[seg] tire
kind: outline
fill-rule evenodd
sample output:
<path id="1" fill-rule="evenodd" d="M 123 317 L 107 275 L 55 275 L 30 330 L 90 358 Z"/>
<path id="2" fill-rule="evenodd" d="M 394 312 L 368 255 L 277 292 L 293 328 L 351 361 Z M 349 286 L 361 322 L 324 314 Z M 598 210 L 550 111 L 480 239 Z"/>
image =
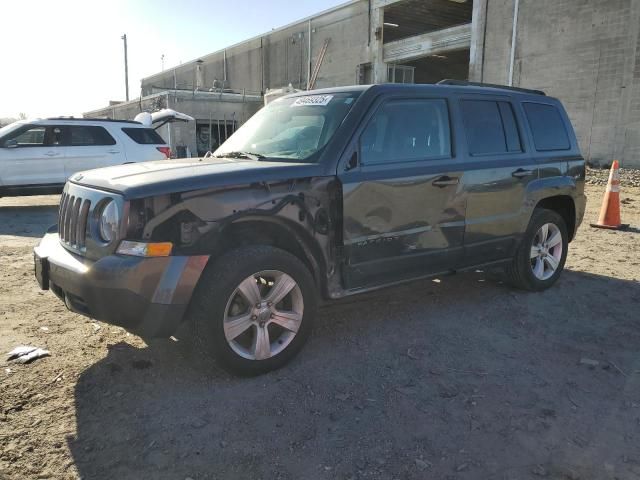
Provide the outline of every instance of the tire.
<path id="1" fill-rule="evenodd" d="M 299 352 L 311 333 L 318 303 L 317 289 L 311 273 L 298 258 L 287 252 L 271 246 L 247 246 L 228 252 L 206 267 L 194 293 L 187 317 L 193 329 L 193 341 L 199 353 L 203 353 L 205 358 L 214 358 L 226 371 L 245 376 L 254 376 L 280 368 L 288 362 Z M 278 300 L 280 293 L 292 287 L 280 301 L 274 303 L 268 300 Z M 272 285 L 280 287 L 277 291 Z"/>
<path id="2" fill-rule="evenodd" d="M 567 229 L 564 219 L 555 211 L 537 208 L 533 213 L 526 231 L 518 247 L 511 264 L 505 269 L 509 282 L 514 286 L 523 290 L 536 291 L 542 291 L 552 286 L 558 279 L 564 268 L 568 249 L 568 236 Z M 546 243 L 540 241 L 543 234 L 542 227 L 547 226 Z M 537 249 L 538 256 L 533 257 Z M 555 235 L 556 233 L 560 235 L 559 240 Z M 548 246 L 553 242 L 554 246 Z"/>

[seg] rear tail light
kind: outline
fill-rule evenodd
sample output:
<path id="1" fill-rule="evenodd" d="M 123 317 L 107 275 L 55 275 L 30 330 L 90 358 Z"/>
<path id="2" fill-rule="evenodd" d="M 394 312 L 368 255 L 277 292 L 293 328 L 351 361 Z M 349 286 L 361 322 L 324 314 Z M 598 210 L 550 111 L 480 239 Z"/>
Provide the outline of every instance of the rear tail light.
<path id="1" fill-rule="evenodd" d="M 171 158 L 171 151 L 170 147 L 157 147 L 157 150 L 164 154 L 167 159 Z"/>

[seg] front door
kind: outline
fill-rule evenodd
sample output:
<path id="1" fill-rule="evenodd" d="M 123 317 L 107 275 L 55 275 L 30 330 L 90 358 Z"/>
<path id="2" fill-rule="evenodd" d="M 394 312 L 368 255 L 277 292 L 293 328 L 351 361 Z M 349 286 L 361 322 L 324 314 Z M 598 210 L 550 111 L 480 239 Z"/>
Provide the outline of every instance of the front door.
<path id="1" fill-rule="evenodd" d="M 462 255 L 465 211 L 464 198 L 460 194 L 459 185 L 461 174 L 452 155 L 448 101 L 441 98 L 390 98 L 380 102 L 358 136 L 357 165 L 339 175 L 343 190 L 343 214 L 344 282 L 347 289 L 375 286 L 418 276 L 448 271 L 456 267 Z"/>
<path id="2" fill-rule="evenodd" d="M 66 179 L 64 170 L 65 148 L 62 143 L 62 128 L 57 126 L 29 125 L 17 131 L 12 135 L 4 139 L 0 149 L 0 184 L 6 187 L 19 186 L 23 187 L 64 184 Z"/>

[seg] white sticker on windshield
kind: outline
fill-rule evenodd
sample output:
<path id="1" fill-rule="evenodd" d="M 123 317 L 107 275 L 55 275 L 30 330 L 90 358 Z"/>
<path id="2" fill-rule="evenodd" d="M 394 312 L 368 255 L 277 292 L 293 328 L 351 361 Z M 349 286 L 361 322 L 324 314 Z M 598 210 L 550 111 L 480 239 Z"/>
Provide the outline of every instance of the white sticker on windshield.
<path id="1" fill-rule="evenodd" d="M 334 95 L 312 95 L 310 96 L 298 97 L 291 105 L 291 107 L 302 106 L 326 106 L 330 102 Z"/>

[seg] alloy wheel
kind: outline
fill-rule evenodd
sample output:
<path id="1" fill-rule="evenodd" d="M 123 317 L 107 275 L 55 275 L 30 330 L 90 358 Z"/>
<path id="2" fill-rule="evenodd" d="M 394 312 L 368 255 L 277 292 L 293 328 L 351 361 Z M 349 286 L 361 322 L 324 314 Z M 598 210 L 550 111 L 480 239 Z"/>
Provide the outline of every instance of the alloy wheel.
<path id="1" fill-rule="evenodd" d="M 561 261 L 563 249 L 563 241 L 561 232 L 557 225 L 553 223 L 546 223 L 540 227 L 534 238 L 530 252 L 530 261 L 532 270 L 535 277 L 540 280 L 546 280 L 552 277 L 559 267 Z"/>
<path id="2" fill-rule="evenodd" d="M 230 297 L 225 308 L 223 328 L 226 340 L 233 351 L 244 358 L 252 360 L 265 360 L 274 356 L 281 352 L 292 342 L 300 328 L 303 319 L 304 305 L 303 296 L 299 286 L 291 276 L 283 272 L 275 270 L 269 270 L 256 273 L 248 277 L 240 283 Z"/>

